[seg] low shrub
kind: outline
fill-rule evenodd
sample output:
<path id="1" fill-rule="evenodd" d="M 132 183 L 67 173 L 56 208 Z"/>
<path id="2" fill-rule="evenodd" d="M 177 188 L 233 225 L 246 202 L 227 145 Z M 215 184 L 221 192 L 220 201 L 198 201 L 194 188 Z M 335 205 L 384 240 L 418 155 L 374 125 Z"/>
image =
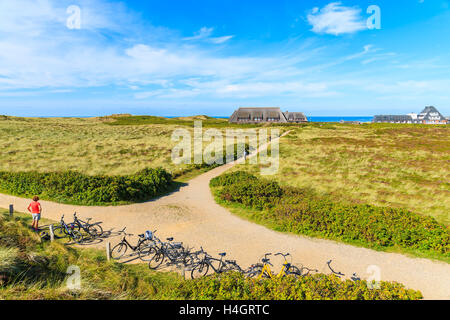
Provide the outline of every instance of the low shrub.
<path id="1" fill-rule="evenodd" d="M 224 175 L 220 177 L 213 179 L 210 184 L 212 186 L 222 186 L 222 198 L 228 201 L 237 202 L 254 208 L 261 209 L 273 207 L 281 196 L 283 191 L 277 183 L 258 179 L 254 176 L 244 172 L 235 172 L 233 173 Z"/>
<path id="2" fill-rule="evenodd" d="M 230 274 L 216 275 L 203 278 L 193 281 L 187 281 L 182 289 L 190 299 L 205 300 L 322 300 L 413 300 L 422 299 L 421 292 L 406 289 L 403 285 L 397 283 L 381 282 L 380 289 L 369 289 L 366 281 L 358 281 L 354 282 L 350 280 L 344 281 L 333 275 L 318 274 L 297 279 L 294 277 L 286 277 L 274 279 L 264 279 L 260 281 L 246 278 L 241 273 L 228 273 Z"/>
<path id="3" fill-rule="evenodd" d="M 239 203 L 251 208 L 260 210 L 267 209 L 261 213 L 263 219 L 276 226 L 277 230 L 284 231 L 345 241 L 375 248 L 400 247 L 439 255 L 445 257 L 450 257 L 450 232 L 446 226 L 437 222 L 433 217 L 420 215 L 401 208 L 378 207 L 373 205 L 337 203 L 324 196 L 316 195 L 312 190 L 291 188 L 293 187 L 280 188 L 276 183 L 254 178 L 241 179 L 237 177 L 248 175 L 241 172 L 236 172 L 229 176 L 224 176 L 210 185 L 220 187 L 217 192 L 222 200 Z"/>
<path id="4" fill-rule="evenodd" d="M 72 171 L 43 173 L 37 172 L 0 172 L 0 191 L 16 195 L 30 197 L 34 195 L 38 195 L 44 199 L 55 200 L 64 202 L 91 205 L 96 204 L 104 204 L 120 202 L 133 202 L 146 200 L 159 194 L 167 190 L 172 182 L 172 176 L 163 169 L 145 169 L 135 174 L 124 176 L 91 176 Z"/>
<path id="5" fill-rule="evenodd" d="M 256 181 L 257 177 L 246 172 L 242 171 L 236 171 L 236 172 L 225 174 L 222 175 L 214 178 L 210 181 L 210 186 L 214 187 L 223 186 L 233 185 L 243 181 Z"/>

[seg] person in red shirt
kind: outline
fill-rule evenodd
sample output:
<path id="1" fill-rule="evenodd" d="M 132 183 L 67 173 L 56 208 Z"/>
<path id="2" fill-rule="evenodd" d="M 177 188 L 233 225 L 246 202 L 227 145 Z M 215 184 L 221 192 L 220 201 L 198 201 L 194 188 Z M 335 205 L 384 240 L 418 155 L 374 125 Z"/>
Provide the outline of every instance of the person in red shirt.
<path id="1" fill-rule="evenodd" d="M 33 220 L 32 225 L 31 227 L 36 231 L 38 231 L 38 227 L 39 221 L 41 217 L 42 208 L 40 203 L 37 201 L 39 201 L 39 197 L 38 196 L 34 196 L 33 198 L 33 202 L 31 202 L 27 209 L 32 215 Z"/>

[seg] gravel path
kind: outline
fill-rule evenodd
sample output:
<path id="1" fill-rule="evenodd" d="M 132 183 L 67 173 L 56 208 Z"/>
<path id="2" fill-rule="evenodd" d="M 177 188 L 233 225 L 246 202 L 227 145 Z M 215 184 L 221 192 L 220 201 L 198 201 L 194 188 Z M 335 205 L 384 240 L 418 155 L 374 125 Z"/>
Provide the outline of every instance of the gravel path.
<path id="1" fill-rule="evenodd" d="M 220 252 L 227 252 L 227 258 L 236 260 L 241 266 L 246 267 L 258 261 L 265 252 L 290 252 L 294 263 L 301 263 L 306 266 L 316 268 L 325 273 L 329 273 L 325 263 L 332 258 L 334 268 L 350 276 L 354 272 L 366 280 L 372 273 L 367 272 L 369 266 L 374 265 L 379 268 L 382 280 L 399 282 L 410 288 L 420 290 L 426 299 L 450 299 L 450 264 L 426 259 L 413 258 L 398 254 L 379 252 L 331 241 L 286 234 L 277 232 L 239 218 L 215 202 L 209 188 L 209 181 L 232 167 L 234 162 L 214 169 L 195 178 L 176 192 L 149 202 L 130 205 L 110 207 L 93 207 L 66 205 L 45 201 L 41 201 L 44 216 L 54 220 L 59 220 L 62 213 L 70 220 L 75 210 L 81 218 L 91 217 L 96 221 L 102 221 L 104 230 L 113 229 L 117 230 L 127 226 L 127 232 L 137 234 L 149 230 L 157 229 L 157 235 L 162 239 L 173 235 L 176 241 L 182 241 L 185 245 L 204 248 L 208 253 L 215 255 Z M 14 204 L 15 210 L 25 212 L 30 200 L 6 195 L 0 194 L 0 207 L 8 208 L 9 204 Z M 273 256 L 272 263 L 277 266 L 282 262 Z M 113 245 L 121 239 L 115 236 L 111 241 Z"/>

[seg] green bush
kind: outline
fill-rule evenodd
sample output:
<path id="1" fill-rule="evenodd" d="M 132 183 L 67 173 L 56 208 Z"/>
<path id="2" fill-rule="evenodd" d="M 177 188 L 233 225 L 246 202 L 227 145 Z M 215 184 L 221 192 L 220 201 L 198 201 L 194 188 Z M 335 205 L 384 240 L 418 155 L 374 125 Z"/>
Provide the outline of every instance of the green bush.
<path id="1" fill-rule="evenodd" d="M 215 187 L 222 186 L 226 186 L 236 184 L 239 182 L 246 181 L 256 181 L 257 177 L 246 172 L 242 171 L 239 171 L 231 173 L 225 174 L 214 178 L 210 181 L 210 186 Z"/>
<path id="2" fill-rule="evenodd" d="M 269 208 L 274 206 L 280 198 L 282 194 L 282 190 L 276 182 L 274 182 L 259 180 L 254 176 L 244 172 L 234 172 L 236 173 L 227 174 L 212 180 L 210 184 L 212 186 L 222 186 L 223 188 L 221 192 L 222 198 L 228 201 L 236 202 L 244 204 L 244 205 L 259 209 Z"/>
<path id="3" fill-rule="evenodd" d="M 450 232 L 446 226 L 437 222 L 434 218 L 417 214 L 401 208 L 380 207 L 369 205 L 337 203 L 324 196 L 318 196 L 310 190 L 297 189 L 290 187 L 281 189 L 276 183 L 257 179 L 238 179 L 237 177 L 247 175 L 236 171 L 231 177 L 226 175 L 216 181 L 215 186 L 220 186 L 219 193 L 220 198 L 227 201 L 240 203 L 246 206 L 259 210 L 268 209 L 262 213 L 264 219 L 274 224 L 278 230 L 345 241 L 351 243 L 357 243 L 365 246 L 377 248 L 398 247 L 436 254 L 446 257 L 450 257 Z"/>
<path id="4" fill-rule="evenodd" d="M 294 277 L 286 277 L 274 279 L 264 279 L 260 281 L 246 278 L 241 273 L 231 273 L 222 275 L 215 275 L 203 278 L 193 281 L 187 281 L 182 289 L 190 299 L 205 300 L 322 300 L 411 300 L 422 299 L 421 292 L 406 289 L 403 285 L 397 283 L 381 282 L 380 289 L 369 289 L 366 281 L 358 281 L 354 282 L 350 280 L 344 281 L 333 275 L 318 274 L 297 279 Z"/>
<path id="5" fill-rule="evenodd" d="M 44 173 L 36 172 L 0 172 L 0 191 L 12 194 L 30 197 L 34 195 L 38 195 L 44 199 L 54 200 L 65 202 L 91 205 L 94 204 L 103 204 L 121 202 L 130 202 L 146 200 L 159 194 L 167 190 L 172 182 L 172 176 L 163 169 L 145 169 L 135 174 L 126 176 L 91 176 L 72 171 Z"/>

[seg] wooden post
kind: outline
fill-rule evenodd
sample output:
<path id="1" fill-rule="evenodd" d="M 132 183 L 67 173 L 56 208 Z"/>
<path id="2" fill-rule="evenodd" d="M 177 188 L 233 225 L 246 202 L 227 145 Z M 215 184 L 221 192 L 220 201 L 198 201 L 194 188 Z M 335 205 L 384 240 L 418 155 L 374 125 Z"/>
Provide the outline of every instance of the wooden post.
<path id="1" fill-rule="evenodd" d="M 54 241 L 54 227 L 52 223 L 49 227 L 50 240 L 53 241 Z"/>
<path id="2" fill-rule="evenodd" d="M 9 209 L 9 213 L 10 217 L 13 217 L 14 212 L 14 208 L 13 204 L 10 204 Z"/>
<path id="3" fill-rule="evenodd" d="M 111 246 L 110 242 L 106 242 L 106 253 L 107 261 L 110 261 L 111 257 Z"/>

